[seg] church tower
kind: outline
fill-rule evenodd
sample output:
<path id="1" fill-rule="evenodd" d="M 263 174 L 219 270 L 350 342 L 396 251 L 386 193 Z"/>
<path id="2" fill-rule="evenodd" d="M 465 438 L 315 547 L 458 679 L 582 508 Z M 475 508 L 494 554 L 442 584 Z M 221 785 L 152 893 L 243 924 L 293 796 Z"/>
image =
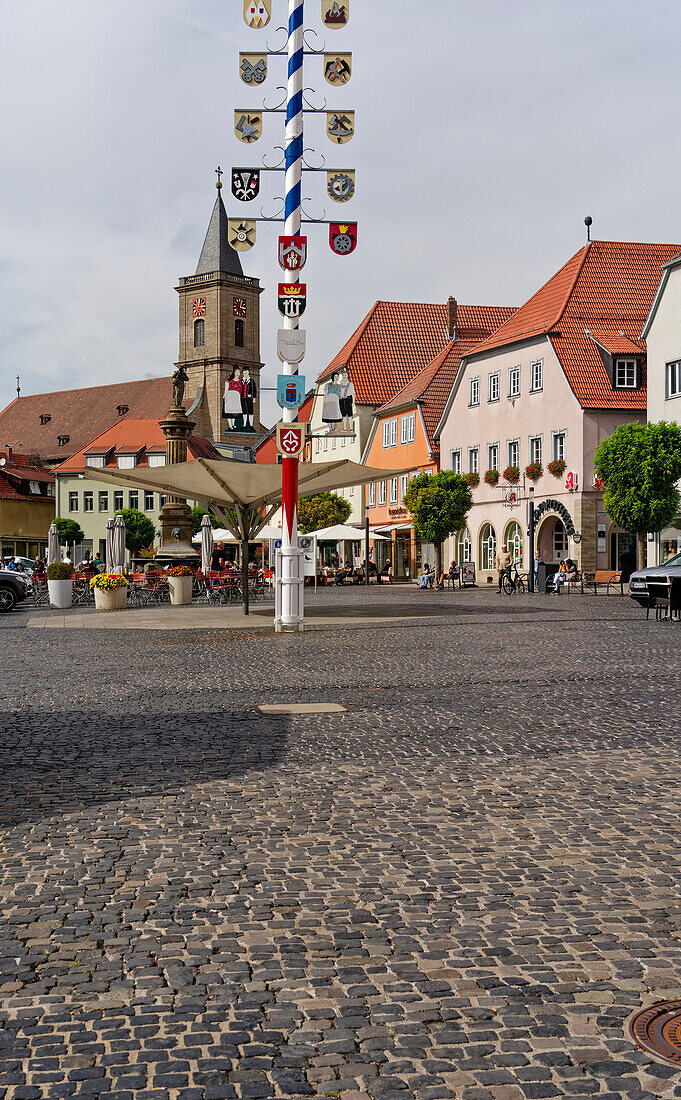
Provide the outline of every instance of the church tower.
<path id="1" fill-rule="evenodd" d="M 191 403 L 189 415 L 196 423 L 195 433 L 218 443 L 240 447 L 252 447 L 264 432 L 260 420 L 260 342 L 259 297 L 262 291 L 258 279 L 244 276 L 239 255 L 229 244 L 227 215 L 221 194 L 222 184 L 218 178 L 218 193 L 195 274 L 179 279 L 179 359 L 176 366 L 184 365 L 188 376 L 185 392 Z"/>

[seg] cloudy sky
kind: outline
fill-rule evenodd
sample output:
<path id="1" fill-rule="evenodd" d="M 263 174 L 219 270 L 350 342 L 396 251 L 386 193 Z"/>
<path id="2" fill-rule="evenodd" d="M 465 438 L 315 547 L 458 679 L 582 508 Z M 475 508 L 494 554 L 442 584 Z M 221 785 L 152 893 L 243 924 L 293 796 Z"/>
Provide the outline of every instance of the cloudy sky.
<path id="1" fill-rule="evenodd" d="M 306 143 L 327 155 L 330 165 L 357 168 L 357 195 L 347 207 L 324 202 L 322 174 L 307 179 L 311 213 L 348 216 L 359 223 L 359 245 L 352 257 L 334 257 L 323 226 L 309 231 L 306 376 L 312 379 L 336 352 L 376 299 L 443 301 L 451 294 L 466 303 L 518 305 L 583 243 L 585 213 L 594 218 L 594 237 L 681 242 L 678 47 L 681 36 L 681 5 L 672 0 L 353 0 L 349 28 L 325 34 L 330 48 L 354 52 L 354 79 L 341 91 L 325 85 L 319 58 L 306 61 L 306 83 L 328 95 L 330 106 L 357 110 L 357 136 L 335 151 L 323 132 L 323 120 L 306 116 Z M 237 51 L 279 44 L 274 28 L 285 20 L 286 0 L 273 0 L 273 21 L 265 32 L 247 29 L 237 0 L 4 0 L 0 60 L 3 168 L 0 179 L 0 408 L 14 397 L 17 372 L 24 393 L 169 374 L 177 351 L 177 278 L 194 271 L 214 199 L 214 167 L 248 163 L 282 142 L 282 115 L 267 116 L 262 140 L 248 152 L 233 137 L 233 108 L 261 106 L 261 96 L 238 80 Z M 258 226 L 258 245 L 244 257 L 244 271 L 262 279 L 263 384 L 274 384 L 276 312 L 276 226 Z M 273 97 L 284 76 L 283 59 L 271 58 L 266 94 Z M 306 0 L 306 24 L 321 31 L 320 0 Z M 266 207 L 281 191 L 280 176 L 263 177 Z"/>

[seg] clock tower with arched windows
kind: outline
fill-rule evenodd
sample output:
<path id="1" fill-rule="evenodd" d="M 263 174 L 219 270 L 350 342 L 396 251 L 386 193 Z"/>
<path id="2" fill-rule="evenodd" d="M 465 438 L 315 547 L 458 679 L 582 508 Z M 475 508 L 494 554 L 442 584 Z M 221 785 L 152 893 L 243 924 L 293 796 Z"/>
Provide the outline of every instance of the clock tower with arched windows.
<path id="1" fill-rule="evenodd" d="M 191 403 L 190 416 L 196 423 L 195 433 L 218 443 L 252 447 L 264 433 L 260 420 L 260 350 L 259 297 L 262 291 L 258 279 L 243 275 L 239 253 L 230 246 L 228 236 L 228 221 L 219 183 L 216 200 L 195 274 L 180 279 L 177 289 L 179 297 L 179 364 L 186 368 L 188 379 L 185 392 Z"/>

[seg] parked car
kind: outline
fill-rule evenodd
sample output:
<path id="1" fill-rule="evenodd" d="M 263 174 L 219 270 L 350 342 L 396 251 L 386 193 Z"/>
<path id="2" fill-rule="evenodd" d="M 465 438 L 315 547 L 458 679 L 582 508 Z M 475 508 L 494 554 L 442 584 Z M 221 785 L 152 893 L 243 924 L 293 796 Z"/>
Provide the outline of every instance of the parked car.
<path id="1" fill-rule="evenodd" d="M 27 574 L 22 572 L 3 569 L 0 572 L 0 613 L 13 610 L 17 603 L 22 602 L 32 595 L 33 590 L 30 578 Z"/>
<path id="2" fill-rule="evenodd" d="M 648 605 L 648 578 L 661 577 L 665 578 L 670 577 L 681 579 L 681 553 L 678 553 L 661 565 L 649 567 L 636 571 L 631 576 L 629 582 L 629 596 L 644 607 Z"/>

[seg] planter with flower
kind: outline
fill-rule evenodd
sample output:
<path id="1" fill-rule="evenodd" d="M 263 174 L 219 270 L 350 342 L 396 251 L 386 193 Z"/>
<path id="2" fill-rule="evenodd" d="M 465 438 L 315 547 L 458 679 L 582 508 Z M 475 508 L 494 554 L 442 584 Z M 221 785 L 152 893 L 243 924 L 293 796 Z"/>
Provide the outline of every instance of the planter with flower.
<path id="1" fill-rule="evenodd" d="M 191 604 L 192 597 L 193 575 L 191 568 L 186 565 L 177 565 L 169 568 L 167 573 L 171 604 L 177 606 Z"/>
<path id="2" fill-rule="evenodd" d="M 562 459 L 556 459 L 550 462 L 549 461 L 547 468 L 550 473 L 557 478 L 561 478 L 566 468 L 566 462 Z"/>
<path id="3" fill-rule="evenodd" d="M 96 610 L 118 610 L 126 607 L 128 582 L 124 575 L 117 573 L 101 573 L 92 577 L 89 583 L 94 593 Z"/>
<path id="4" fill-rule="evenodd" d="M 526 476 L 531 480 L 535 481 L 541 477 L 543 473 L 543 468 L 542 463 L 538 461 L 534 461 L 526 466 L 525 471 Z"/>
<path id="5" fill-rule="evenodd" d="M 73 571 L 71 564 L 63 562 L 54 562 L 47 567 L 47 577 L 48 593 L 50 606 L 62 609 L 72 607 Z"/>
<path id="6" fill-rule="evenodd" d="M 493 487 L 497 485 L 499 480 L 499 471 L 496 469 L 491 469 L 486 471 L 484 478 L 485 483 Z"/>
<path id="7" fill-rule="evenodd" d="M 470 487 L 474 487 L 478 486 L 480 481 L 478 473 L 469 472 L 463 475 L 464 479 Z"/>
<path id="8" fill-rule="evenodd" d="M 520 471 L 518 466 L 513 465 L 506 468 L 503 473 L 503 477 L 505 481 L 511 484 L 518 484 L 520 477 Z"/>

